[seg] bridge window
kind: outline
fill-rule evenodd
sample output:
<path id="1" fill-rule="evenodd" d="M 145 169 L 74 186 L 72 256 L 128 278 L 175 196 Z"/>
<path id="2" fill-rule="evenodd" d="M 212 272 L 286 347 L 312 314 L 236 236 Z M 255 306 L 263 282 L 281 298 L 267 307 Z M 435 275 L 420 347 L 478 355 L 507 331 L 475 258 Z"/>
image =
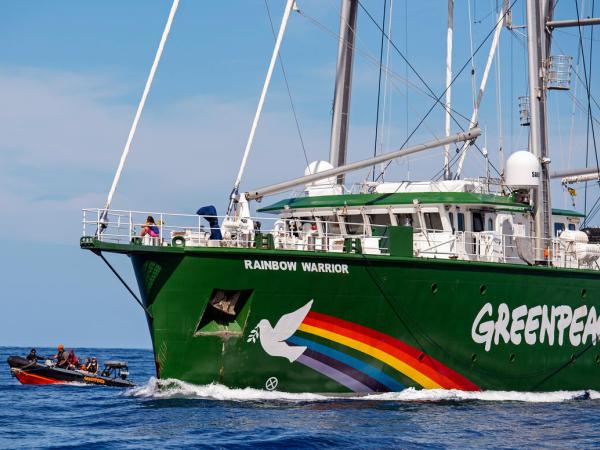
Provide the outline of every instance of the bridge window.
<path id="1" fill-rule="evenodd" d="M 465 222 L 464 213 L 459 212 L 458 214 L 457 212 L 457 227 L 458 231 L 464 232 L 465 230 Z"/>
<path id="2" fill-rule="evenodd" d="M 344 216 L 344 220 L 347 234 L 352 235 L 360 235 L 364 234 L 364 224 L 362 215 L 358 214 L 359 215 L 352 215 Z"/>
<path id="3" fill-rule="evenodd" d="M 369 221 L 372 225 L 376 225 L 387 226 L 391 225 L 390 215 L 386 213 L 387 214 L 370 214 L 368 215 Z"/>
<path id="4" fill-rule="evenodd" d="M 439 231 L 443 231 L 443 228 L 440 215 L 439 213 L 424 213 L 425 225 L 427 230 Z"/>
<path id="5" fill-rule="evenodd" d="M 327 216 L 322 218 L 324 228 L 327 235 L 341 235 L 340 225 L 336 216 Z"/>
<path id="6" fill-rule="evenodd" d="M 568 225 L 568 230 L 573 231 L 577 230 L 576 229 L 576 225 L 571 223 L 569 224 Z"/>
<path id="7" fill-rule="evenodd" d="M 554 223 L 554 235 L 555 237 L 559 237 L 561 233 L 565 230 L 565 224 L 563 223 Z"/>
<path id="8" fill-rule="evenodd" d="M 416 231 L 420 230 L 420 225 L 419 220 L 417 214 L 412 214 L 408 213 L 408 214 L 396 214 L 397 222 L 398 226 L 408 226 L 412 227 Z"/>
<path id="9" fill-rule="evenodd" d="M 474 212 L 472 215 L 473 221 L 473 232 L 479 232 L 484 231 L 484 227 L 483 216 L 482 214 L 478 212 Z"/>

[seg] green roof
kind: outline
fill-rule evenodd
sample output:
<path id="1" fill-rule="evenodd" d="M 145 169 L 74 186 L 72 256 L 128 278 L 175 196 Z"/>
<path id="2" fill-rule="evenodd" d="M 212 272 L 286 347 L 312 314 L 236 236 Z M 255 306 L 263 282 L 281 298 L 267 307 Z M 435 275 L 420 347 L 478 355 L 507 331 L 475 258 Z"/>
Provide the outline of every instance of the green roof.
<path id="1" fill-rule="evenodd" d="M 531 210 L 530 205 L 516 202 L 512 196 L 502 196 L 490 194 L 482 194 L 466 192 L 413 192 L 409 193 L 389 193 L 355 194 L 320 196 L 308 196 L 285 199 L 259 209 L 258 212 L 269 212 L 276 213 L 288 209 L 295 210 L 300 209 L 335 208 L 369 206 L 410 205 L 416 199 L 422 204 L 476 204 L 493 206 L 499 209 L 526 212 Z M 551 214 L 560 216 L 585 217 L 581 212 L 559 209 L 553 209 Z"/>
<path id="2" fill-rule="evenodd" d="M 409 193 L 390 193 L 356 194 L 320 196 L 310 196 L 285 199 L 273 204 L 259 209 L 260 212 L 277 212 L 287 209 L 301 209 L 367 206 L 379 206 L 411 204 L 416 199 L 423 204 L 477 204 L 490 205 L 524 211 L 530 210 L 529 205 L 515 202 L 513 197 L 507 197 L 489 194 L 481 194 L 466 192 L 413 192 Z"/>
<path id="3" fill-rule="evenodd" d="M 570 210 L 552 208 L 552 214 L 558 216 L 580 217 L 582 218 L 587 216 L 584 214 L 576 211 Z"/>

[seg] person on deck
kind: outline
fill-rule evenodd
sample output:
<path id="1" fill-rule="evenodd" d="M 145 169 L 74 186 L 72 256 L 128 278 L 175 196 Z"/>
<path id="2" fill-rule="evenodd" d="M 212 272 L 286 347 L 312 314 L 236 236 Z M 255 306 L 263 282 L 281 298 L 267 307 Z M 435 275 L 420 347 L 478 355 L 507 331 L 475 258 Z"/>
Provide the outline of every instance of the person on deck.
<path id="1" fill-rule="evenodd" d="M 45 359 L 39 356 L 38 356 L 35 348 L 32 348 L 30 352 L 27 356 L 26 359 L 31 362 L 37 362 L 37 360 L 41 359 Z"/>
<path id="2" fill-rule="evenodd" d="M 159 228 L 156 224 L 153 217 L 149 215 L 146 220 L 146 224 L 142 227 L 141 236 L 143 237 L 147 235 L 154 238 L 159 237 Z"/>
<path id="3" fill-rule="evenodd" d="M 98 368 L 97 359 L 94 357 L 92 357 L 91 362 L 88 366 L 87 370 L 89 373 L 96 374 L 98 370 Z"/>
<path id="4" fill-rule="evenodd" d="M 57 348 L 57 353 L 49 359 L 56 360 L 56 366 L 61 368 L 65 368 L 68 366 L 67 355 L 64 350 L 64 346 L 60 343 Z"/>
<path id="5" fill-rule="evenodd" d="M 77 366 L 77 358 L 75 354 L 73 349 L 70 349 L 67 358 L 68 368 L 71 369 L 75 369 Z"/>

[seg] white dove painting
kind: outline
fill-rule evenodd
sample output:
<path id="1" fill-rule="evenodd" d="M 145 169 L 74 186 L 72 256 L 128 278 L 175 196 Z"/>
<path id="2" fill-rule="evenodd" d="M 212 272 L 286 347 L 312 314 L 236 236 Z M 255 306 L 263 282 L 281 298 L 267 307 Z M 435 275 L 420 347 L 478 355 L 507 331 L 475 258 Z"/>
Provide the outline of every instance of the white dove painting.
<path id="1" fill-rule="evenodd" d="M 258 337 L 264 351 L 271 356 L 285 357 L 292 363 L 301 356 L 306 350 L 307 346 L 294 346 L 288 345 L 285 341 L 289 338 L 296 332 L 311 308 L 313 300 L 311 300 L 299 309 L 290 313 L 283 315 L 273 328 L 269 321 L 265 319 L 260 320 L 258 324 L 251 332 L 246 342 L 254 343 Z"/>

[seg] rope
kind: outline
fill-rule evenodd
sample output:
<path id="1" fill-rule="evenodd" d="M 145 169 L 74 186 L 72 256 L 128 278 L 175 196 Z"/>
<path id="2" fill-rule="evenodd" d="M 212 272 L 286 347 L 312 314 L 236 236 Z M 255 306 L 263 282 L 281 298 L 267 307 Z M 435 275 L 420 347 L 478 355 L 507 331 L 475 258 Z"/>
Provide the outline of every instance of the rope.
<path id="1" fill-rule="evenodd" d="M 110 189 L 102 216 L 101 221 L 105 221 L 109 209 L 128 155 L 130 151 L 131 145 L 144 107 L 158 67 L 173 21 L 176 12 L 179 4 L 179 0 L 174 0 L 157 50 L 140 102 L 136 111 L 132 125 L 116 172 Z"/>
<path id="2" fill-rule="evenodd" d="M 597 150 L 594 123 L 591 106 L 591 88 L 592 66 L 593 34 L 593 26 L 591 32 L 590 53 L 589 78 L 588 77 L 587 66 L 585 56 L 583 49 L 583 41 L 581 25 L 578 25 L 579 37 L 579 47 L 581 51 L 581 55 L 584 69 L 584 75 L 586 90 L 588 104 L 587 111 L 587 121 L 586 126 L 587 130 L 586 149 L 586 168 L 589 160 L 589 152 L 590 130 L 591 130 L 597 170 L 600 171 L 600 164 Z M 584 198 L 584 212 L 587 213 L 587 193 L 588 182 L 585 183 Z M 580 19 L 580 14 L 577 0 L 574 0 L 578 22 Z M 592 0 L 592 15 L 594 14 L 595 6 L 595 0 Z M 596 181 L 600 184 L 600 180 Z"/>
<path id="3" fill-rule="evenodd" d="M 381 32 L 388 40 L 388 41 L 396 51 L 400 57 L 404 60 L 407 65 L 425 87 L 430 94 L 430 95 L 435 101 L 434 107 L 438 104 L 442 106 L 446 112 L 447 109 L 445 103 L 441 101 L 441 97 L 442 96 L 438 97 L 428 83 L 424 79 L 422 76 L 410 62 L 408 59 L 400 50 L 391 39 L 385 32 L 385 31 L 374 18 L 362 3 L 360 0 L 358 0 L 358 3 L 361 8 L 366 14 L 371 21 Z M 452 117 L 455 123 L 460 126 L 459 122 L 453 117 Z M 469 119 L 461 115 L 462 119 L 463 118 L 467 120 Z M 461 130 L 464 131 L 464 128 L 461 127 Z M 447 89 L 442 93 L 445 94 Z"/>
<path id="4" fill-rule="evenodd" d="M 403 316 L 398 311 L 399 305 L 397 309 L 396 307 L 387 295 L 383 286 L 377 279 L 376 275 L 370 268 L 372 267 L 372 263 L 366 255 L 361 253 L 362 258 L 365 263 L 365 270 L 390 308 L 393 313 L 401 324 L 405 327 L 406 330 L 414 340 L 418 348 L 424 353 L 426 353 L 424 346 L 405 320 L 404 320 L 403 315 L 415 322 L 417 328 L 421 328 L 418 323 L 418 322 L 411 318 L 409 314 L 402 310 Z M 430 337 L 426 332 L 421 329 L 420 334 L 432 345 L 440 349 L 444 354 L 449 355 L 448 351 Z"/>
<path id="5" fill-rule="evenodd" d="M 278 58 L 285 83 L 296 127 L 301 146 L 307 166 L 309 166 L 309 161 L 306 150 L 299 122 L 293 100 L 283 60 L 281 53 L 278 53 Z M 268 17 L 273 34 L 275 36 L 275 31 L 271 16 L 270 11 L 268 4 L 268 0 L 264 0 L 265 5 Z"/>
<path id="6" fill-rule="evenodd" d="M 153 316 L 143 304 L 139 298 L 129 286 L 126 282 L 116 270 L 102 254 L 100 251 L 95 252 L 105 263 L 113 273 L 123 285 L 129 292 L 135 300 L 150 318 L 153 319 Z"/>
<path id="7" fill-rule="evenodd" d="M 573 363 L 580 357 L 584 354 L 591 348 L 597 344 L 600 335 L 596 335 L 591 341 L 582 351 L 575 355 L 566 362 L 559 367 L 553 372 L 547 376 L 541 381 L 532 388 L 535 390 L 541 386 L 550 379 L 558 374 Z"/>
<path id="8" fill-rule="evenodd" d="M 355 45 L 352 45 L 345 39 L 337 33 L 328 28 L 316 19 L 301 10 L 297 13 L 322 31 L 329 35 L 337 41 L 345 42 L 349 48 L 353 49 L 354 53 L 365 58 L 376 67 L 380 66 L 376 57 L 369 53 L 359 48 Z M 385 66 L 381 68 L 390 76 L 400 81 L 408 87 L 412 88 L 435 101 L 437 98 L 434 93 L 430 93 L 411 82 L 408 78 L 408 74 L 403 77 Z M 470 119 L 454 109 L 450 108 L 450 111 L 463 119 L 468 121 Z M 388 42 L 392 42 L 390 37 L 386 35 Z M 357 34 L 356 36 L 357 40 L 360 40 Z"/>
<path id="9" fill-rule="evenodd" d="M 387 119 L 391 125 L 392 103 L 392 96 L 390 95 L 388 106 L 388 73 L 386 70 L 385 75 L 384 88 L 382 122 L 382 135 L 380 147 L 380 152 L 382 152 L 386 146 L 386 144 L 389 140 L 391 130 L 391 126 L 387 126 L 387 134 L 386 131 L 386 114 L 389 107 L 389 117 Z M 391 40 L 392 33 L 393 17 L 393 0 L 390 0 L 388 24 L 388 34 Z M 388 40 L 386 51 L 386 58 L 385 67 L 389 68 L 390 62 L 390 45 Z"/>
<path id="10" fill-rule="evenodd" d="M 452 86 L 461 75 L 474 57 L 482 48 L 487 41 L 494 33 L 496 29 L 496 23 L 494 26 L 475 50 L 472 55 L 459 70 L 453 78 L 448 88 L 447 88 L 436 98 L 436 102 L 432 105 L 410 134 L 407 137 L 401 147 L 403 147 L 412 137 L 431 113 L 442 97 L 444 96 L 447 89 Z M 514 0 L 509 7 L 499 19 L 503 21 L 506 14 L 510 11 L 517 0 Z M 389 166 L 391 162 L 388 162 L 380 174 L 377 179 L 381 178 L 385 171 Z M 458 125 L 463 132 L 464 128 L 457 122 Z M 394 48 L 399 51 L 395 45 Z"/>
<path id="11" fill-rule="evenodd" d="M 475 110 L 476 98 L 476 90 L 475 67 L 475 61 L 473 51 L 473 33 L 472 24 L 473 22 L 471 12 L 471 0 L 468 0 L 467 9 L 468 7 L 469 32 L 470 47 L 471 61 L 471 77 L 472 99 L 472 106 Z"/>
<path id="12" fill-rule="evenodd" d="M 380 53 L 379 65 L 378 84 L 375 127 L 374 147 L 373 156 L 375 157 L 377 154 L 378 137 L 379 127 L 380 105 L 381 95 L 381 91 L 382 71 L 383 61 L 384 41 L 385 25 L 387 6 L 387 0 L 384 0 L 383 15 L 382 21 L 383 31 L 381 34 Z M 375 167 L 374 165 L 372 177 L 375 182 Z"/>

